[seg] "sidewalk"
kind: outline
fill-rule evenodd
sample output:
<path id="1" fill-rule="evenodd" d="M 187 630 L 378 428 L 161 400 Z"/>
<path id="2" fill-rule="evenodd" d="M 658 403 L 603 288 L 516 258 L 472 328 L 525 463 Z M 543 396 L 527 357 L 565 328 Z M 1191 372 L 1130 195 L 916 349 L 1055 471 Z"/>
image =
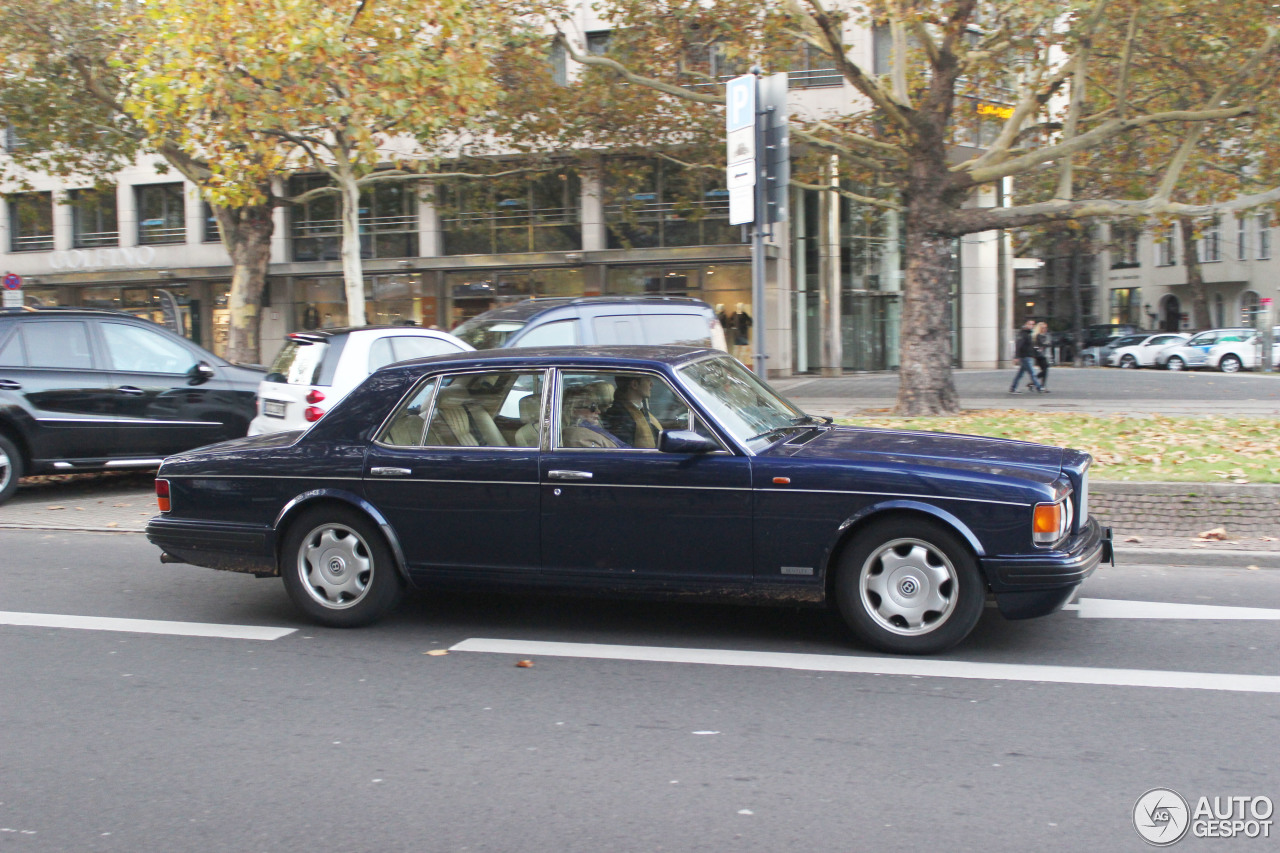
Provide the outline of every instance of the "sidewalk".
<path id="1" fill-rule="evenodd" d="M 126 475 L 81 475 L 63 478 L 62 483 L 50 478 L 24 483 L 15 497 L 0 507 L 0 528 L 125 533 L 140 533 L 157 510 L 150 474 L 131 473 Z M 1196 537 L 1206 526 L 1180 536 L 1150 535 L 1113 526 L 1118 565 L 1153 564 L 1248 567 L 1256 566 L 1260 569 L 1280 569 L 1280 537 L 1234 534 L 1227 541 L 1201 540 Z"/>

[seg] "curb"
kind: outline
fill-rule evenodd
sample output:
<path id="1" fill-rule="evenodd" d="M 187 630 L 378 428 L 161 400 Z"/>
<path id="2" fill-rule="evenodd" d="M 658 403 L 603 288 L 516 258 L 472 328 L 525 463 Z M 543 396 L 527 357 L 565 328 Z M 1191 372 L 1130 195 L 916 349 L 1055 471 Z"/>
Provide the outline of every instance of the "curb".
<path id="1" fill-rule="evenodd" d="M 1172 565 L 1211 568 L 1220 567 L 1243 568 L 1254 566 L 1260 569 L 1280 570 L 1280 552 L 1270 551 L 1223 550 L 1215 551 L 1196 549 L 1125 548 L 1116 546 L 1117 568 L 1127 565 L 1146 565 L 1160 563 L 1167 563 Z"/>

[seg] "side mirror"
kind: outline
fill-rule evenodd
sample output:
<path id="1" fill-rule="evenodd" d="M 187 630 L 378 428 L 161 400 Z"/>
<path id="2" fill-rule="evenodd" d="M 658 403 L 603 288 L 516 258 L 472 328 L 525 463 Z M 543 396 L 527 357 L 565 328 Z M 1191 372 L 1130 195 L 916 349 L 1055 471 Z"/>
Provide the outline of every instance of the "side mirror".
<path id="1" fill-rule="evenodd" d="M 217 374 L 213 367 L 202 361 L 196 364 L 188 371 L 189 385 L 198 385 L 215 378 Z"/>
<path id="2" fill-rule="evenodd" d="M 706 453 L 722 449 L 716 441 L 689 430 L 665 430 L 660 433 L 658 440 L 658 449 L 663 452 L 688 454 Z"/>

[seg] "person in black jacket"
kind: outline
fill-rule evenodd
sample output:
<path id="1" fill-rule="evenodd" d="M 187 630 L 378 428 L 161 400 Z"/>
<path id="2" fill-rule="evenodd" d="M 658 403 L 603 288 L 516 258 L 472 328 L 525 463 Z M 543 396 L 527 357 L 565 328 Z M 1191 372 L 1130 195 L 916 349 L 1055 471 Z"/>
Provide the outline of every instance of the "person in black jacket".
<path id="1" fill-rule="evenodd" d="M 1018 369 L 1010 389 L 1010 393 L 1018 394 L 1018 386 L 1025 372 L 1036 392 L 1043 393 L 1044 390 L 1035 374 L 1035 360 L 1036 352 L 1034 338 L 1034 321 L 1028 320 L 1019 332 L 1017 338 L 1015 354 L 1015 359 L 1018 363 Z"/>

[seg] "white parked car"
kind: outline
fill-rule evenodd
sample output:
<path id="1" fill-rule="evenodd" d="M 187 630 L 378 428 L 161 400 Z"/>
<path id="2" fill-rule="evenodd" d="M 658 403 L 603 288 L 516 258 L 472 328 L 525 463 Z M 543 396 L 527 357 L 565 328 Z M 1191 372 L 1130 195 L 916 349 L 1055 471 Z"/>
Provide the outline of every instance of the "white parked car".
<path id="1" fill-rule="evenodd" d="M 1129 368 L 1154 367 L 1156 355 L 1165 347 L 1187 341 L 1190 336 L 1184 333 L 1163 333 L 1139 335 L 1136 342 L 1119 341 L 1107 358 L 1107 366 Z"/>
<path id="2" fill-rule="evenodd" d="M 307 428 L 373 372 L 382 366 L 411 359 L 474 350 L 471 345 L 445 332 L 412 326 L 371 326 L 291 333 L 259 386 L 257 397 L 257 415 L 250 424 L 248 435 L 254 435 Z"/>
<path id="3" fill-rule="evenodd" d="M 1234 373 L 1239 371 L 1256 369 L 1261 363 L 1262 338 L 1260 333 L 1254 332 L 1250 337 L 1239 341 L 1229 341 L 1217 344 L 1210 349 L 1207 358 L 1207 366 L 1214 368 L 1226 373 Z M 1273 329 L 1272 346 L 1272 367 L 1280 366 L 1280 326 Z"/>
<path id="4" fill-rule="evenodd" d="M 1209 350 L 1218 344 L 1241 341 L 1253 334 L 1254 330 L 1250 328 L 1229 328 L 1204 331 L 1196 334 L 1183 343 L 1166 346 L 1156 356 L 1154 365 L 1176 371 L 1192 368 L 1207 367 Z"/>

